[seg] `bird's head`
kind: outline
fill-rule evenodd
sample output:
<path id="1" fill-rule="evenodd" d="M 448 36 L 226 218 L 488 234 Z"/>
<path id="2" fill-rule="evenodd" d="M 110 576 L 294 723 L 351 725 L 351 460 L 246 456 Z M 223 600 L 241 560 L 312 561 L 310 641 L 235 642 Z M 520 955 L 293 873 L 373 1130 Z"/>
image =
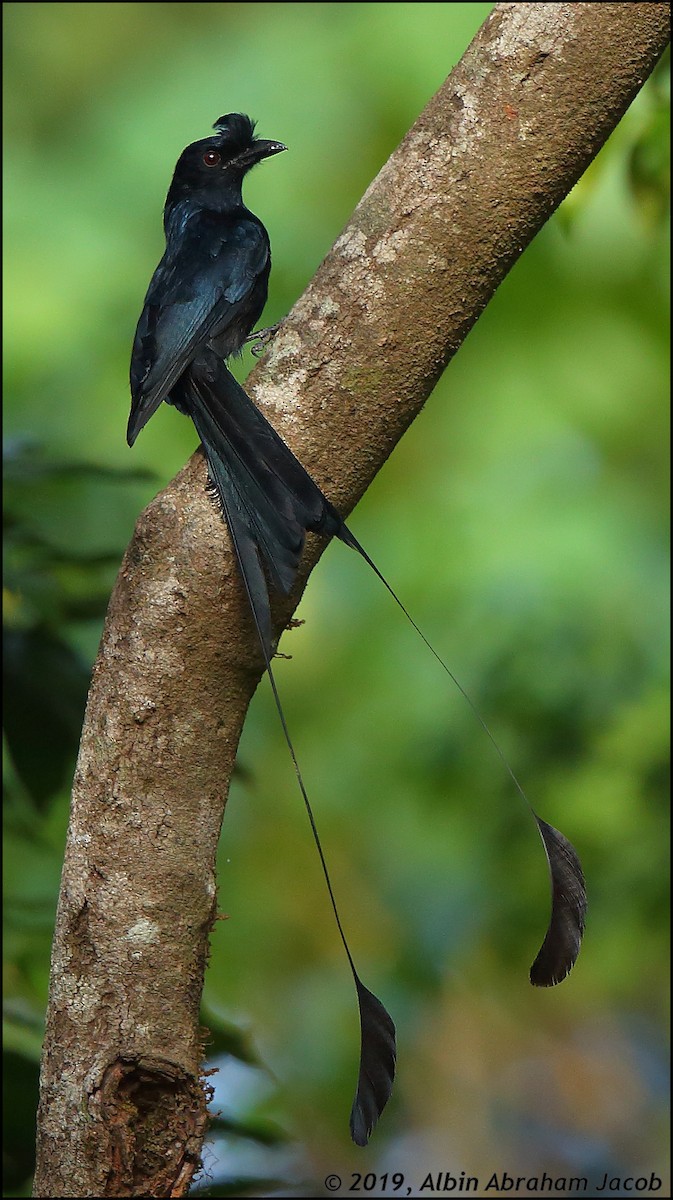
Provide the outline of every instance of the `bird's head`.
<path id="1" fill-rule="evenodd" d="M 255 137 L 255 124 L 248 115 L 232 113 L 221 117 L 215 123 L 216 134 L 191 144 L 182 152 L 177 164 L 168 197 L 168 203 L 190 193 L 197 192 L 216 195 L 240 188 L 244 175 L 254 166 L 266 158 L 284 151 L 287 147 L 282 143 Z"/>

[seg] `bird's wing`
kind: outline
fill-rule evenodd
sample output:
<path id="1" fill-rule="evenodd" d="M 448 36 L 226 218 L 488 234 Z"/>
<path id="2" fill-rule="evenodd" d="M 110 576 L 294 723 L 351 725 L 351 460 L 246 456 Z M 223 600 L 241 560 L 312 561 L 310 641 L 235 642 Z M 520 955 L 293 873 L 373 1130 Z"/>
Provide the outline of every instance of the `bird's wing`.
<path id="1" fill-rule="evenodd" d="M 240 316 L 261 278 L 268 270 L 270 259 L 268 239 L 261 225 L 243 217 L 216 232 L 210 224 L 197 215 L 181 230 L 181 236 L 169 241 L 166 252 L 151 281 L 135 336 L 131 364 L 132 404 L 126 440 L 132 445 L 138 433 L 168 394 L 193 357 L 215 332 L 220 333 Z"/>

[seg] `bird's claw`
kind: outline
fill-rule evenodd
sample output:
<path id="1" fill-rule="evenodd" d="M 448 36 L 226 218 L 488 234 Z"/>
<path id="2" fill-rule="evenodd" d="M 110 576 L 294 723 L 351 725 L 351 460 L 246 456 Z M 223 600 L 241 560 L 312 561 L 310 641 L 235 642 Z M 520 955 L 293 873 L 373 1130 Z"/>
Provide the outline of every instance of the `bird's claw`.
<path id="1" fill-rule="evenodd" d="M 252 354 L 256 357 L 261 356 L 269 343 L 281 327 L 282 321 L 275 324 L 257 331 L 249 335 L 245 340 L 246 343 L 252 343 L 250 347 Z"/>

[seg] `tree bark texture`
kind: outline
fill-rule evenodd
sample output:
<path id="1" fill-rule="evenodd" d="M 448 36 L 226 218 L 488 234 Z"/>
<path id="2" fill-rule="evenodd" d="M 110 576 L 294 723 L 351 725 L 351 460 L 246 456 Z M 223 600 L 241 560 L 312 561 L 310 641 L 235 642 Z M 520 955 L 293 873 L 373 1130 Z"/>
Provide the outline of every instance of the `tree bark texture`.
<path id="1" fill-rule="evenodd" d="M 206 1089 L 201 1073 L 203 1050 L 198 1018 L 209 931 L 216 913 L 215 855 L 227 792 L 245 713 L 264 668 L 225 526 L 205 492 L 205 464 L 199 452 L 140 516 L 113 593 L 92 681 L 75 778 L 52 961 L 51 989 L 42 1067 L 36 1196 L 183 1196 L 197 1168 L 206 1124 Z M 664 50 L 669 37 L 669 5 L 661 3 L 499 3 L 460 61 L 382 169 L 245 386 L 335 505 L 347 516 L 384 462 L 505 275 L 602 146 Z M 309 537 L 300 583 L 292 597 L 275 604 L 276 632 L 284 629 L 323 545 Z"/>

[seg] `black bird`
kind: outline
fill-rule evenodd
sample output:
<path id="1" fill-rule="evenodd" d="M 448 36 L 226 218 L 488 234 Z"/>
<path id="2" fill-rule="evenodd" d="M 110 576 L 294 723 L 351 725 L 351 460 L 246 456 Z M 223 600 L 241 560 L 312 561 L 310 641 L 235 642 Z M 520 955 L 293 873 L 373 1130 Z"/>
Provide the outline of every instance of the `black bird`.
<path id="1" fill-rule="evenodd" d="M 189 365 L 205 349 L 213 349 L 223 360 L 239 351 L 260 316 L 266 302 L 271 259 L 268 234 L 261 221 L 244 206 L 242 199 L 243 176 L 257 163 L 286 149 L 283 143 L 254 138 L 254 123 L 244 114 L 228 114 L 215 123 L 216 135 L 188 145 L 179 158 L 163 210 L 166 250 L 151 280 L 134 341 L 131 366 L 132 407 L 126 436 L 130 446 L 163 399 L 175 404 L 177 397 L 172 391 Z"/>
<path id="2" fill-rule="evenodd" d="M 357 551 L 378 576 L 430 650 L 469 703 L 525 802 L 527 798 L 477 709 L 335 509 L 226 367 L 226 359 L 240 351 L 261 315 L 266 299 L 271 260 L 268 235 L 260 220 L 242 204 L 242 183 L 247 172 L 263 159 L 287 149 L 282 143 L 255 138 L 253 122 L 244 114 L 229 114 L 215 122 L 216 135 L 188 145 L 179 158 L 164 208 L 166 251 L 152 278 L 136 332 L 131 364 L 132 405 L 127 434 L 129 446 L 163 400 L 190 416 L 203 443 L 211 483 L 229 527 L 281 721 L 311 825 L 335 917 L 356 986 L 361 1022 L 360 1071 L 350 1124 L 353 1141 L 364 1146 L 391 1093 L 396 1061 L 395 1029 L 387 1010 L 359 979 L 340 920 L 314 818 L 282 710 L 271 663 L 274 650 L 267 576 L 271 586 L 287 595 L 295 581 L 307 530 L 338 538 Z M 586 900 L 582 870 L 571 843 L 533 812 L 547 855 L 552 885 L 552 914 L 544 942 L 531 970 L 531 983 L 547 987 L 565 978 L 578 955 L 583 930 Z"/>
<path id="3" fill-rule="evenodd" d="M 260 316 L 266 301 L 271 260 L 268 233 L 260 220 L 245 207 L 242 198 L 242 179 L 255 164 L 286 149 L 282 143 L 254 137 L 254 123 L 244 114 L 228 114 L 215 123 L 216 135 L 189 145 L 178 160 L 163 212 L 167 248 L 152 278 L 134 340 L 130 375 L 132 404 L 126 437 L 130 446 L 163 399 L 191 417 L 203 442 L 209 473 L 236 540 L 237 552 L 258 563 L 252 590 L 267 653 L 273 653 L 268 593 L 256 552 L 261 549 L 274 586 L 287 594 L 294 583 L 307 529 L 353 542 L 342 520 L 224 365 L 227 358 L 239 352 Z"/>

